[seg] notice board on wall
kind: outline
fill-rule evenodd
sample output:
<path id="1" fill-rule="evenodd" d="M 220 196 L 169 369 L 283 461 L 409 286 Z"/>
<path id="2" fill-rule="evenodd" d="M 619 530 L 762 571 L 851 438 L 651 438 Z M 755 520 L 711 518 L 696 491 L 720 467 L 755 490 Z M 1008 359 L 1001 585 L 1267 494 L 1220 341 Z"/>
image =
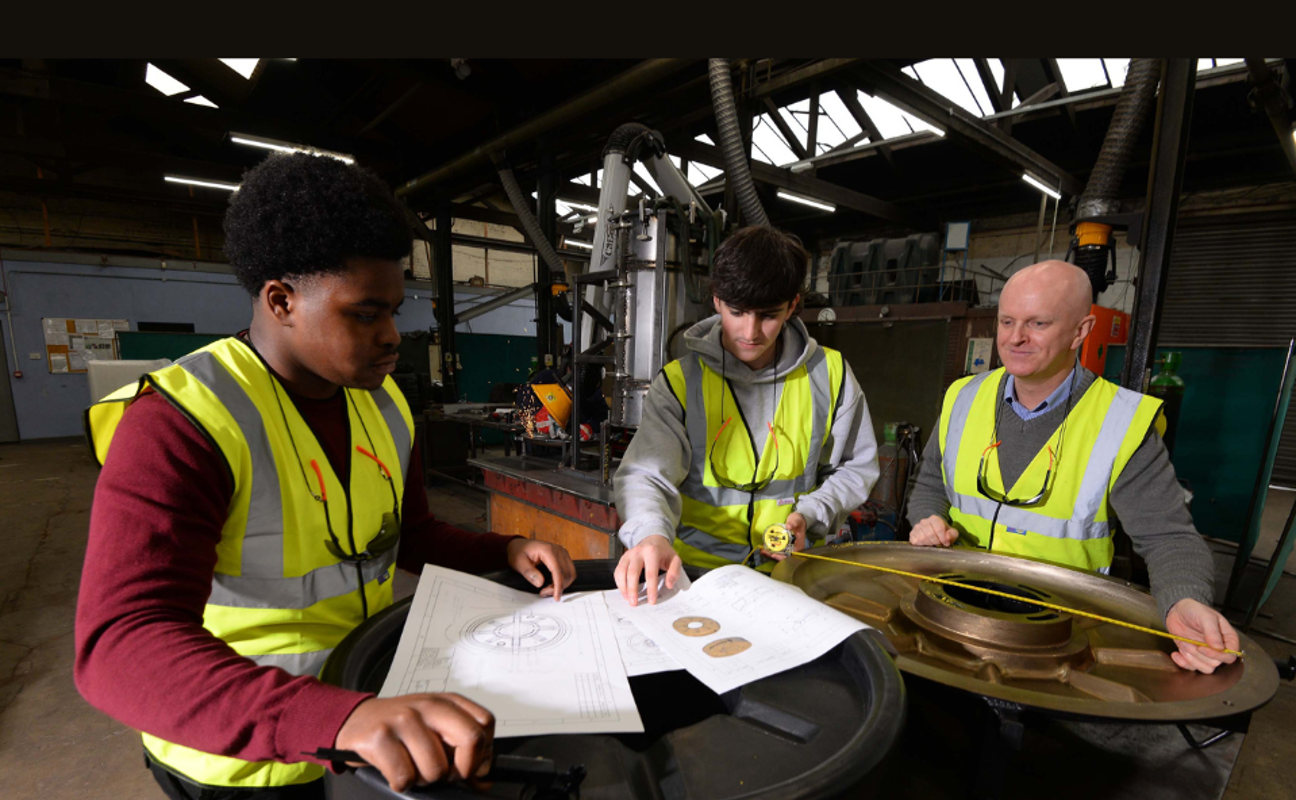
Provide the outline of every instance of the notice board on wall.
<path id="1" fill-rule="evenodd" d="M 83 373 L 87 371 L 86 362 L 93 360 L 114 360 L 118 358 L 117 332 L 129 330 L 128 320 L 74 318 L 43 318 L 42 323 L 49 373 Z"/>

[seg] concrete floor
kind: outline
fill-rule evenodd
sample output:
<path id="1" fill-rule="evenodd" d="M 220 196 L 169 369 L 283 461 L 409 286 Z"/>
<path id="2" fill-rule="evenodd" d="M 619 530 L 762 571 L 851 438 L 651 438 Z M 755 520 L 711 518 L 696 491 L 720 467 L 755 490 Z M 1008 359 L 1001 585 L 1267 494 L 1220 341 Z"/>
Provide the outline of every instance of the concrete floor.
<path id="1" fill-rule="evenodd" d="M 0 446 L 0 519 L 4 520 L 0 558 L 0 787 L 0 795 L 11 800 L 58 798 L 163 798 L 143 765 L 138 735 L 87 705 L 72 683 L 74 613 L 90 507 L 97 470 L 82 441 L 68 441 Z M 1225 796 L 1226 800 L 1296 797 L 1296 685 L 1283 682 L 1274 701 L 1256 713 Z M 442 517 L 468 528 L 484 528 L 484 495 L 451 484 L 428 491 Z M 1296 640 L 1296 579 L 1284 578 L 1255 626 Z M 1273 491 L 1264 520 L 1264 532 L 1257 553 L 1267 559 L 1296 494 Z M 1232 562 L 1232 547 L 1214 542 L 1221 594 Z M 1254 639 L 1273 657 L 1296 655 L 1296 646 L 1258 636 Z M 1287 568 L 1296 572 L 1296 559 Z"/>

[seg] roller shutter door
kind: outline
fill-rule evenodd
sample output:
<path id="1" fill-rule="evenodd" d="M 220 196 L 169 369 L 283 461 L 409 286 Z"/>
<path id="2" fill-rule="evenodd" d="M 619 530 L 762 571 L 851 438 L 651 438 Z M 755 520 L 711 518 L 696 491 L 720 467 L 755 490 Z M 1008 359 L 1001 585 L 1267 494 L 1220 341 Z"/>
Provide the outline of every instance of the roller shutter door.
<path id="1" fill-rule="evenodd" d="M 1286 347 L 1296 333 L 1296 211 L 1247 217 L 1182 218 L 1176 231 L 1158 338 L 1158 346 L 1245 347 Z M 1275 464 L 1273 482 L 1286 486 L 1296 486 L 1296 409 L 1290 412 Z"/>

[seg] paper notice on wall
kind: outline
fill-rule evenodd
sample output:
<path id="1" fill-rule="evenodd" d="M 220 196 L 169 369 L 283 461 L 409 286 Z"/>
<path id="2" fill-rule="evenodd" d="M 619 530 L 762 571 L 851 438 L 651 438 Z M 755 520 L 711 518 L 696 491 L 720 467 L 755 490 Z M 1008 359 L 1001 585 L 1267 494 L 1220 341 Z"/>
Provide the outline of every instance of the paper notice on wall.
<path id="1" fill-rule="evenodd" d="M 118 358 L 116 339 L 118 331 L 129 330 L 128 320 L 61 318 L 42 318 L 42 329 L 50 373 L 83 373 L 87 371 L 87 362 L 94 360 L 114 360 Z"/>
<path id="2" fill-rule="evenodd" d="M 49 318 L 42 320 L 42 324 L 44 339 L 47 346 L 51 345 L 68 346 L 68 333 L 67 320 L 63 318 Z"/>
<path id="3" fill-rule="evenodd" d="M 82 358 L 86 360 L 116 360 L 115 343 L 110 330 L 108 337 L 86 337 L 80 350 Z"/>

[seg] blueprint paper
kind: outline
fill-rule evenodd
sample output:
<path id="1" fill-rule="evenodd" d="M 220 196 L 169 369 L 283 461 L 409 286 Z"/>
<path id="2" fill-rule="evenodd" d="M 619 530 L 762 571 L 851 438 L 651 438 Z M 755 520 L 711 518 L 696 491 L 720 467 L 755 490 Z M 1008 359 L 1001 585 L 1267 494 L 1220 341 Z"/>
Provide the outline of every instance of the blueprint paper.
<path id="1" fill-rule="evenodd" d="M 684 669 L 682 666 L 625 616 L 625 612 L 615 611 L 608 609 L 614 623 L 622 660 L 627 676 L 631 677 Z"/>
<path id="2" fill-rule="evenodd" d="M 565 733 L 611 733 L 644 731 L 621 660 L 613 624 L 601 592 L 564 597 L 561 602 L 510 589 L 471 575 L 430 565 L 424 568 L 392 665 L 379 696 L 386 697 L 425 692 L 456 692 L 490 710 L 496 716 L 496 737 Z"/>
<path id="3" fill-rule="evenodd" d="M 730 565 L 713 570 L 687 588 L 678 588 L 651 606 L 642 601 L 633 608 L 615 591 L 604 592 L 610 611 L 631 621 L 664 651 L 713 691 L 721 693 L 814 660 L 855 632 L 870 627 L 806 595 L 800 589 L 739 565 Z"/>

